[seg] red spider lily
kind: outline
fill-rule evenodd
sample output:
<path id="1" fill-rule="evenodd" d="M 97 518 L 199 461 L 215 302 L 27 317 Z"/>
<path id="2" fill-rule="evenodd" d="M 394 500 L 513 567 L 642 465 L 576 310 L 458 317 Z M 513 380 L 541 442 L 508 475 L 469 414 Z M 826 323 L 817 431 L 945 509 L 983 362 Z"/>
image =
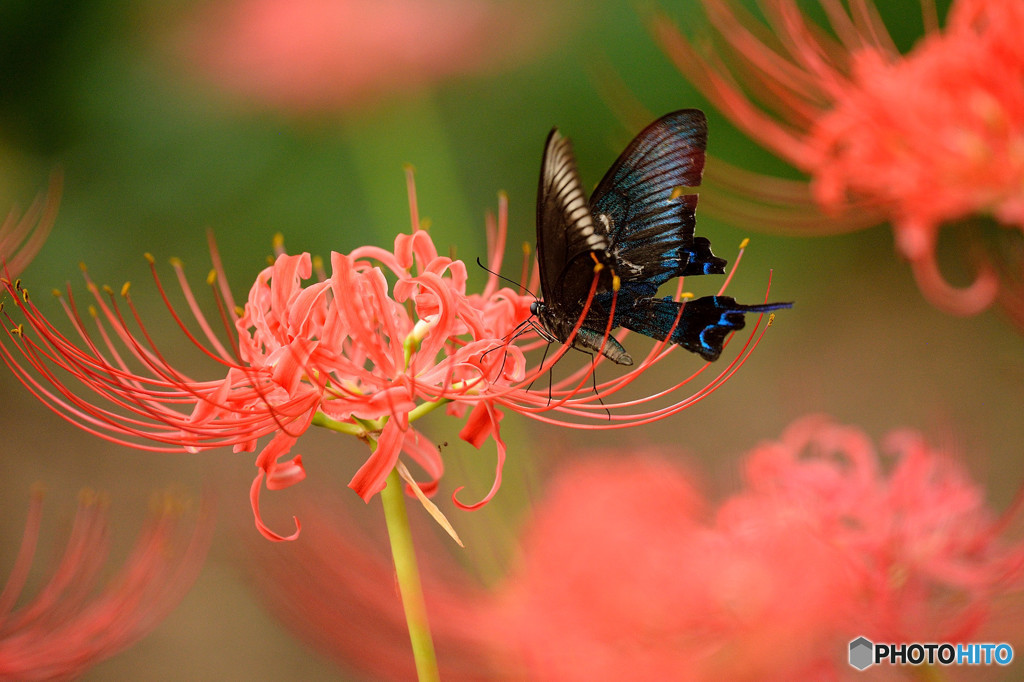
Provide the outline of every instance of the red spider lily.
<path id="1" fill-rule="evenodd" d="M 952 459 L 926 444 L 921 435 L 902 430 L 886 439 L 894 457 L 884 459 L 862 431 L 815 416 L 796 421 L 778 440 L 760 445 L 745 458 L 745 485 L 717 506 L 704 500 L 683 470 L 653 451 L 588 455 L 556 473 L 521 533 L 519 564 L 486 593 L 431 552 L 425 575 L 427 598 L 433 601 L 440 663 L 446 679 L 594 680 L 649 679 L 833 679 L 845 676 L 848 641 L 862 635 L 874 641 L 970 641 L 986 630 L 1000 641 L 1019 634 L 1019 625 L 993 634 L 991 625 L 1017 616 L 1015 599 L 1024 585 L 1024 544 L 1006 530 L 1018 506 L 999 517 L 985 502 L 983 492 Z M 325 529 L 289 549 L 249 543 L 259 560 L 249 562 L 261 592 L 289 628 L 340 663 L 380 676 L 400 677 L 412 664 L 398 648 L 404 644 L 400 611 L 386 585 L 386 575 L 374 567 L 387 558 L 353 533 L 331 530 L 352 527 L 352 516 L 324 500 L 308 499 L 305 514 Z"/>
<path id="2" fill-rule="evenodd" d="M 881 459 L 865 433 L 811 416 L 793 424 L 779 440 L 758 446 L 746 459 L 746 487 L 722 503 L 710 522 L 688 480 L 666 463 L 648 459 L 586 461 L 562 472 L 525 532 L 522 566 L 500 590 L 498 625 L 516 658 L 526 661 L 529 679 L 620 679 L 627 673 L 646 679 L 673 679 L 683 671 L 693 679 L 829 679 L 846 669 L 846 643 L 861 634 L 875 641 L 963 641 L 972 637 L 1024 586 L 1024 544 L 1007 536 L 1005 524 L 1016 508 L 1000 521 L 985 503 L 983 493 L 952 460 L 926 445 L 921 435 L 905 431 L 891 435 L 887 444 L 896 454 L 891 472 L 883 473 Z"/>
<path id="3" fill-rule="evenodd" d="M 41 524 L 42 494 L 37 492 L 32 496 L 25 533 L 13 568 L 0 596 L 0 676 L 4 679 L 44 679 L 76 677 L 91 666 L 129 647 L 154 629 L 181 600 L 198 575 L 209 547 L 213 525 L 210 509 L 201 510 L 195 524 L 186 523 L 181 501 L 167 495 L 156 498 L 146 523 L 126 563 L 99 593 L 94 593 L 109 549 L 109 529 L 106 500 L 91 493 L 83 493 L 63 558 L 34 599 L 15 608 L 30 572 Z"/>
<path id="4" fill-rule="evenodd" d="M 0 226 L 0 260 L 9 272 L 17 275 L 23 270 L 43 245 L 55 221 L 62 188 L 62 175 L 55 172 L 51 178 L 49 189 L 45 198 L 39 197 L 19 219 L 17 210 L 12 210 Z"/>
<path id="5" fill-rule="evenodd" d="M 854 230 L 888 219 L 895 231 L 897 251 L 909 260 L 922 292 L 935 305 L 956 314 L 972 314 L 986 307 L 996 297 L 997 277 L 985 264 L 971 285 L 960 290 L 947 283 L 936 265 L 935 248 L 941 226 L 988 215 L 1006 227 L 1024 228 L 1024 58 L 1018 37 L 1024 32 L 1024 7 L 1015 0 L 954 0 L 944 29 L 938 29 L 931 3 L 924 3 L 927 34 L 907 55 L 899 54 L 870 1 L 856 0 L 846 8 L 837 0 L 821 1 L 832 32 L 805 18 L 793 0 L 766 0 L 762 4 L 767 26 L 732 3 L 703 2 L 716 32 L 714 51 L 695 49 L 664 16 L 653 20 L 654 33 L 682 72 L 738 126 L 753 139 L 811 176 L 811 184 L 766 177 L 718 164 L 711 164 L 707 181 L 718 191 L 702 194 L 702 207 L 740 224 L 775 227 L 802 234 Z"/>
<path id="6" fill-rule="evenodd" d="M 123 310 L 112 290 L 98 288 L 87 277 L 96 332 L 89 332 L 71 293 L 61 300 L 81 342 L 73 342 L 46 319 L 17 281 L 1 280 L 28 325 L 19 325 L 7 316 L 7 342 L 1 343 L 4 360 L 33 394 L 68 420 L 111 441 L 153 451 L 198 450 L 227 445 L 252 452 L 261 436 L 275 435 L 257 456 L 251 499 L 257 526 L 268 538 L 284 539 L 262 523 L 258 499 L 264 483 L 271 490 L 285 488 L 305 478 L 301 456 L 284 459 L 310 423 L 358 436 L 371 444 L 372 454 L 348 485 L 366 500 L 381 491 L 402 451 L 420 465 L 432 479 L 418 486 L 429 495 L 444 469 L 439 452 L 410 423 L 444 404 L 453 415 L 470 414 L 461 437 L 478 447 L 490 436 L 497 444 L 498 462 L 494 485 L 481 501 L 461 508 L 475 508 L 489 501 L 499 488 L 505 451 L 499 428 L 504 407 L 545 422 L 581 428 L 621 428 L 649 423 L 687 408 L 717 388 L 741 366 L 764 333 L 757 324 L 737 356 L 693 394 L 679 400 L 672 396 L 706 370 L 707 366 L 653 395 L 619 397 L 643 372 L 668 357 L 676 347 L 659 343 L 628 373 L 599 384 L 591 380 L 600 359 L 541 392 L 529 390 L 568 350 L 563 346 L 548 360 L 528 369 L 524 352 L 543 344 L 531 330 L 517 346 L 510 341 L 529 316 L 531 298 L 498 285 L 494 274 L 481 295 L 466 295 L 466 264 L 439 255 L 427 232 L 420 229 L 411 171 L 408 176 L 413 232 L 396 237 L 394 250 L 361 246 L 348 255 L 331 254 L 332 276 L 306 285 L 312 274 L 311 256 L 282 254 L 256 278 L 243 311 L 237 314 L 212 242 L 220 317 L 232 341 L 230 349 L 221 343 L 200 309 L 178 262 L 173 262 L 178 280 L 201 333 L 194 335 L 163 296 L 176 322 L 201 352 L 227 371 L 224 379 L 195 381 L 166 361 L 135 312 L 127 286 L 122 290 L 128 310 Z M 498 272 L 507 226 L 507 204 L 502 198 L 498 222 L 491 226 L 491 270 Z M 81 397 L 65 383 L 68 376 L 100 396 L 98 402 Z M 577 324 L 583 321 L 597 285 L 596 272 L 590 296 Z M 164 290 L 154 268 L 154 278 L 162 295 Z"/>
<path id="7" fill-rule="evenodd" d="M 1006 536 L 1007 527 L 1019 511 L 1021 498 L 999 519 L 986 504 L 983 490 L 973 484 L 957 461 L 929 445 L 921 434 L 908 430 L 892 432 L 882 443 L 893 456 L 892 468 L 887 472 L 871 441 L 858 429 L 836 425 L 819 416 L 795 422 L 778 442 L 763 444 L 751 453 L 746 466 L 748 491 L 719 510 L 722 525 L 743 524 L 765 512 L 781 515 L 800 513 L 811 531 L 848 554 L 847 566 L 856 586 L 854 623 L 877 641 L 962 641 L 972 636 L 991 614 L 996 596 L 1020 589 L 1024 574 L 1024 545 Z"/>

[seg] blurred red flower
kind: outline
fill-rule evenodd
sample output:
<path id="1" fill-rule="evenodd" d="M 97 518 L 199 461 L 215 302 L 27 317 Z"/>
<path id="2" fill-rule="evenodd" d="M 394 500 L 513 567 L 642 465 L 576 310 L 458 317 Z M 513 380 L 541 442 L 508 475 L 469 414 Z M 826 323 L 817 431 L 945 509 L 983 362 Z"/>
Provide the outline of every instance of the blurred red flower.
<path id="1" fill-rule="evenodd" d="M 0 595 L 0 679 L 34 679 L 71 678 L 134 644 L 154 629 L 175 608 L 193 584 L 205 559 L 212 535 L 213 517 L 206 500 L 196 520 L 189 522 L 182 500 L 169 494 L 155 496 L 147 520 L 126 562 L 100 591 L 96 592 L 108 556 L 110 535 L 106 499 L 93 493 L 83 492 L 63 557 L 34 599 L 18 604 L 30 573 L 40 529 L 42 510 L 42 493 L 33 492 L 24 536 L 13 568 Z"/>
<path id="2" fill-rule="evenodd" d="M 205 77 L 243 99 L 288 112 L 301 113 L 346 109 L 378 99 L 385 94 L 426 87 L 443 78 L 486 70 L 512 58 L 522 59 L 525 53 L 543 43 L 536 38 L 551 13 L 540 3 L 512 5 L 484 0 L 447 0 L 425 3 L 414 0 L 227 0 L 208 4 L 187 20 L 183 49 Z"/>
<path id="3" fill-rule="evenodd" d="M 521 566 L 499 591 L 497 620 L 516 656 L 527 663 L 530 679 L 620 679 L 631 671 L 646 679 L 672 679 L 684 671 L 695 679 L 805 679 L 835 676 L 847 670 L 846 644 L 861 634 L 875 641 L 965 641 L 1000 608 L 1000 600 L 1024 587 L 1024 543 L 1004 536 L 1005 527 L 985 503 L 983 493 L 956 463 L 912 432 L 893 433 L 886 446 L 896 453 L 889 472 L 865 433 L 816 416 L 795 422 L 778 440 L 756 447 L 745 462 L 746 485 L 708 518 L 685 475 L 661 461 L 635 458 L 587 459 L 561 472 L 524 533 Z"/>
<path id="4" fill-rule="evenodd" d="M 462 572 L 441 562 L 442 552 L 430 552 L 425 578 L 442 668 L 452 679 L 610 680 L 631 679 L 831 679 L 852 671 L 846 661 L 848 641 L 862 635 L 876 641 L 969 641 L 994 623 L 1012 623 L 1024 578 L 1024 543 L 1007 530 L 1017 507 L 1000 518 L 985 502 L 983 492 L 956 462 L 909 430 L 893 433 L 884 442 L 893 455 L 881 455 L 862 430 L 807 416 L 791 425 L 778 440 L 758 445 L 744 461 L 745 485 L 715 508 L 705 501 L 685 472 L 655 451 L 589 455 L 559 470 L 521 532 L 519 562 L 500 583 L 484 591 Z M 304 513 L 326 528 L 346 528 L 346 532 L 311 535 L 290 547 L 253 546 L 261 559 L 249 562 L 261 593 L 292 629 L 339 662 L 378 675 L 387 674 L 379 661 L 406 661 L 400 610 L 383 573 L 366 569 L 379 551 L 358 541 L 349 516 L 322 502 Z M 360 621 L 352 612 L 375 615 L 373 634 L 351 624 Z M 994 635 L 1004 640 L 1020 634 L 1015 629 Z M 297 577 L 299 566 L 318 566 Z"/>
<path id="5" fill-rule="evenodd" d="M 677 66 L 720 110 L 753 139 L 811 176 L 810 186 L 710 163 L 706 183 L 730 195 L 715 197 L 713 190 L 702 195 L 703 208 L 749 226 L 808 234 L 853 230 L 886 220 L 894 227 L 897 251 L 910 262 L 922 292 L 933 304 L 953 313 L 972 314 L 986 307 L 996 296 L 997 278 L 992 268 L 984 263 L 973 284 L 961 290 L 947 284 L 935 261 L 938 232 L 944 225 L 986 216 L 1006 227 L 1024 230 L 1024 53 L 1019 38 L 1024 31 L 1024 5 L 1014 0 L 954 0 L 943 30 L 926 11 L 927 33 L 908 54 L 900 55 L 872 3 L 822 2 L 831 32 L 804 16 L 794 0 L 767 0 L 763 5 L 767 26 L 733 3 L 703 2 L 716 33 L 711 49 L 698 49 L 661 14 L 652 22 L 655 35 Z"/>

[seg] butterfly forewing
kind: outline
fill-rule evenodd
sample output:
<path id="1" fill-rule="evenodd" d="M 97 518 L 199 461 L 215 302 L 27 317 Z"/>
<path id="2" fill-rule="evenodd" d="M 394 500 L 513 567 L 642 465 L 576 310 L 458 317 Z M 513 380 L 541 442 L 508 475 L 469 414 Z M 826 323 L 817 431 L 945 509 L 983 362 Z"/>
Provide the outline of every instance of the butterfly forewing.
<path id="1" fill-rule="evenodd" d="M 654 122 L 638 135 L 623 152 L 605 175 L 590 199 L 592 213 L 602 222 L 601 215 L 607 216 L 612 250 L 622 281 L 639 283 L 646 293 L 653 294 L 662 283 L 681 275 L 721 273 L 726 261 L 713 257 L 707 239 L 694 237 L 697 195 L 684 189 L 700 185 L 704 167 L 707 132 L 706 119 L 702 111 L 690 109 L 671 113 Z"/>
<path id="2" fill-rule="evenodd" d="M 590 254 L 594 253 L 601 262 L 605 261 L 610 241 L 604 226 L 593 218 L 581 183 L 570 141 L 553 128 L 549 135 L 545 148 L 538 194 L 537 247 L 542 289 L 546 305 L 552 314 L 571 319 L 573 325 L 581 310 L 592 280 L 594 261 Z"/>

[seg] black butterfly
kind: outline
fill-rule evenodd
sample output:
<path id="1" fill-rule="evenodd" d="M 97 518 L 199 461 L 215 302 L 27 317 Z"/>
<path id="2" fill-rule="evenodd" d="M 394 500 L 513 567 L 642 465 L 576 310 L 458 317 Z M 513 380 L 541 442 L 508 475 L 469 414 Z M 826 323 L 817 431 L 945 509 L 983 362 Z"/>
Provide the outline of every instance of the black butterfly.
<path id="1" fill-rule="evenodd" d="M 744 315 L 791 307 L 792 303 L 742 305 L 729 296 L 707 296 L 682 303 L 667 298 L 655 298 L 659 286 L 674 277 L 724 273 L 727 261 L 713 255 L 709 239 L 694 236 L 697 195 L 687 191 L 701 184 L 707 137 L 706 118 L 701 110 L 689 109 L 669 113 L 648 126 L 624 150 L 586 202 L 570 142 L 554 128 L 548 136 L 543 157 L 537 205 L 537 244 L 542 299 L 530 307 L 551 339 L 565 343 L 583 311 L 597 267 L 601 264 L 597 292 L 571 346 L 595 353 L 604 345 L 602 354 L 618 364 L 632 365 L 632 358 L 615 338 L 604 338 L 613 296 L 617 296 L 612 327 L 623 327 L 662 341 L 676 323 L 670 341 L 712 362 L 719 357 L 726 335 L 745 326 Z M 620 285 L 616 294 L 613 283 L 617 275 Z"/>

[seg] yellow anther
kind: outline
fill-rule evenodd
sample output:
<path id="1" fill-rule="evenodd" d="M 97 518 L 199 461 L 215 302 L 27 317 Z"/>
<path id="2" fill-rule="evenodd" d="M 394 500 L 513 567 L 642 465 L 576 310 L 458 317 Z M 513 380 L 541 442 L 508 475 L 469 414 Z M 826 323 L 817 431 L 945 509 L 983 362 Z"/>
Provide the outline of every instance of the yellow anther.
<path id="1" fill-rule="evenodd" d="M 58 298 L 62 298 L 62 292 L 58 289 L 54 288 L 51 292 L 54 297 Z"/>
<path id="2" fill-rule="evenodd" d="M 284 238 L 283 233 L 278 232 L 273 235 L 272 240 L 272 248 L 275 250 L 283 249 L 284 242 Z"/>
<path id="3" fill-rule="evenodd" d="M 215 269 L 211 269 L 207 276 L 206 281 L 208 285 L 212 285 L 216 282 L 217 278 L 217 273 Z"/>
<path id="4" fill-rule="evenodd" d="M 234 309 L 235 314 L 240 317 L 244 315 L 245 313 L 244 308 L 236 305 Z"/>
<path id="5" fill-rule="evenodd" d="M 126 297 L 128 295 L 130 287 L 130 281 L 127 281 L 122 285 L 120 293 L 122 297 Z"/>
<path id="6" fill-rule="evenodd" d="M 79 263 L 79 267 L 82 272 L 86 272 L 88 268 L 84 262 L 85 261 L 80 261 Z"/>
<path id="7" fill-rule="evenodd" d="M 696 296 L 691 292 L 684 292 L 680 294 L 680 299 L 686 300 L 690 300 L 694 298 Z"/>
<path id="8" fill-rule="evenodd" d="M 532 248 L 530 243 L 525 240 L 522 244 L 522 249 L 524 257 L 528 258 L 532 252 Z"/>
<path id="9" fill-rule="evenodd" d="M 312 266 L 315 271 L 322 270 L 324 266 L 324 261 L 322 257 L 323 256 L 315 255 L 312 258 Z"/>
<path id="10" fill-rule="evenodd" d="M 775 313 L 770 313 L 769 316 L 766 327 L 770 327 L 773 323 L 775 318 Z"/>
<path id="11" fill-rule="evenodd" d="M 29 303 L 29 293 L 27 289 L 23 289 L 22 291 L 21 289 L 23 301 L 27 303 L 28 301 Z"/>
<path id="12" fill-rule="evenodd" d="M 500 201 L 507 201 L 508 199 L 508 195 L 506 191 L 504 190 L 499 190 L 498 193 L 498 197 Z"/>
<path id="13" fill-rule="evenodd" d="M 432 226 L 432 219 L 427 217 L 423 217 L 425 218 L 421 218 L 419 228 L 425 231 L 429 231 Z"/>
<path id="14" fill-rule="evenodd" d="M 143 255 L 145 259 L 150 265 L 154 265 L 155 263 L 155 259 L 151 253 L 147 252 L 143 254 Z"/>
<path id="15" fill-rule="evenodd" d="M 88 313 L 89 313 L 91 317 L 96 318 L 98 317 L 98 311 L 94 305 L 89 305 L 88 308 Z"/>
<path id="16" fill-rule="evenodd" d="M 18 324 L 16 327 L 11 330 L 13 334 L 20 336 L 23 336 L 23 324 Z"/>
<path id="17" fill-rule="evenodd" d="M 621 282 L 620 277 L 616 274 L 613 273 L 612 280 L 612 288 L 613 292 L 619 291 Z"/>
<path id="18" fill-rule="evenodd" d="M 109 296 L 113 296 L 113 289 L 108 285 L 104 284 L 102 287 L 102 291 Z"/>
<path id="19" fill-rule="evenodd" d="M 596 255 L 596 252 L 592 251 L 588 253 L 595 264 L 594 268 L 594 272 L 597 273 L 604 269 L 604 264 L 599 261 Z"/>
<path id="20" fill-rule="evenodd" d="M 415 169 L 413 165 L 409 162 L 405 162 L 404 164 L 403 162 L 403 171 L 407 173 L 414 173 Z"/>
<path id="21" fill-rule="evenodd" d="M 742 250 L 746 248 L 749 244 L 750 240 L 750 238 L 744 238 L 741 242 L 738 249 Z"/>
<path id="22" fill-rule="evenodd" d="M 168 260 L 172 267 L 177 268 L 183 268 L 183 263 L 181 259 L 177 257 L 172 257 Z"/>

